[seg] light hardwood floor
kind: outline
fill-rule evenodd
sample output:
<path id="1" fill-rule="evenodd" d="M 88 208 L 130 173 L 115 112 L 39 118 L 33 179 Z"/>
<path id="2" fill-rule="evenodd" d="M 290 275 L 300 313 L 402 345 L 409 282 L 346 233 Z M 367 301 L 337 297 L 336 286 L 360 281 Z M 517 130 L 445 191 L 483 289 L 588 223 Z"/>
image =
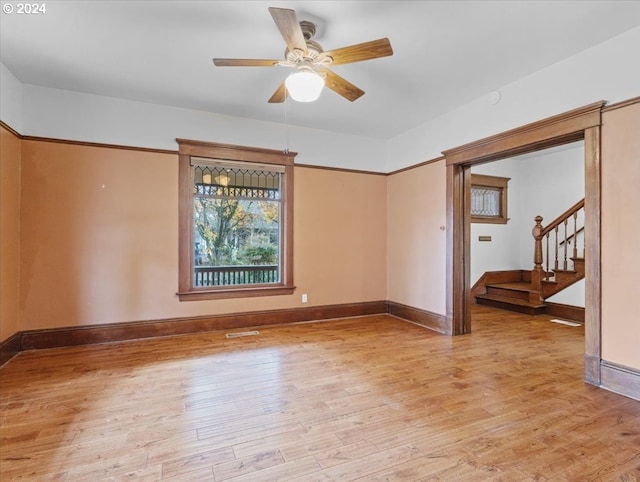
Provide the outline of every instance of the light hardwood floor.
<path id="1" fill-rule="evenodd" d="M 583 328 L 552 324 L 547 316 L 531 317 L 478 306 L 474 311 L 474 334 L 451 338 L 386 315 L 265 328 L 257 336 L 228 339 L 220 332 L 123 343 L 22 353 L 0 369 L 0 480 L 216 480 L 338 480 L 587 481 L 640 480 L 640 403 L 582 383 Z"/>

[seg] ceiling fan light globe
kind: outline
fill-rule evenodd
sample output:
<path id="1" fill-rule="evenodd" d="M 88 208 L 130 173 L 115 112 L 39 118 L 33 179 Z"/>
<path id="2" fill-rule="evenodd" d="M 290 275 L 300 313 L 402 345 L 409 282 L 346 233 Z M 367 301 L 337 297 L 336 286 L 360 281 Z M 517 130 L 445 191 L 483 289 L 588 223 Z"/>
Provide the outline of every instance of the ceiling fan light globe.
<path id="1" fill-rule="evenodd" d="M 324 86 L 324 80 L 318 73 L 307 71 L 299 71 L 291 74 L 286 78 L 285 83 L 288 92 L 292 99 L 298 102 L 312 102 L 318 99 Z"/>

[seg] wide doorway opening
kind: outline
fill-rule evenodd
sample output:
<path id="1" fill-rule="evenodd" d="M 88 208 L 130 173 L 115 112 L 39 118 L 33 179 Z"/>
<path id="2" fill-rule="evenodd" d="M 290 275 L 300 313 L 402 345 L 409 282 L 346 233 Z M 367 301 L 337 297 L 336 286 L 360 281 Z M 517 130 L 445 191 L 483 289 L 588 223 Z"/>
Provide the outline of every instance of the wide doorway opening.
<path id="1" fill-rule="evenodd" d="M 600 325 L 601 298 L 600 291 L 600 133 L 602 101 L 581 108 L 459 147 L 444 152 L 447 168 L 447 319 L 453 335 L 471 333 L 471 304 L 469 300 L 471 285 L 471 252 L 470 205 L 471 167 L 492 161 L 535 152 L 584 140 L 585 227 L 584 232 L 585 244 L 588 248 L 585 254 L 585 382 L 600 385 L 600 360 L 601 356 Z"/>

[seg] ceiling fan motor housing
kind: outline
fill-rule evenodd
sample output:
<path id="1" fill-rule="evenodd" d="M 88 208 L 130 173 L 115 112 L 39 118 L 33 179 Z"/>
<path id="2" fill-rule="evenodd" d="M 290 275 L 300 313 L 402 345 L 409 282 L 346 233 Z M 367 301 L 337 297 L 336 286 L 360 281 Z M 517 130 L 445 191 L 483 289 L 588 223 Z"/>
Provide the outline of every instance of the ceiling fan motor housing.
<path id="1" fill-rule="evenodd" d="M 323 47 L 317 42 L 311 39 L 316 31 L 316 26 L 311 22 L 301 20 L 300 25 L 307 47 L 307 52 L 302 52 L 297 49 L 292 50 L 288 48 L 285 51 L 285 58 L 287 61 L 297 65 L 303 62 L 309 62 L 314 63 L 320 60 L 320 56 L 324 51 Z"/>

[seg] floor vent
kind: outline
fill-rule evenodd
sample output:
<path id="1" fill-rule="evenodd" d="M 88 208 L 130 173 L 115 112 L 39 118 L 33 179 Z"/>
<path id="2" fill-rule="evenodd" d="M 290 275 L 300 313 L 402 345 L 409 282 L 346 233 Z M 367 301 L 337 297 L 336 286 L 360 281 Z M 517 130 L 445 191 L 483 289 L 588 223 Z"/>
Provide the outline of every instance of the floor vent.
<path id="1" fill-rule="evenodd" d="M 227 338 L 234 338 L 250 336 L 258 335 L 260 331 L 248 331 L 246 332 L 242 332 L 228 333 L 224 336 Z"/>
<path id="2" fill-rule="evenodd" d="M 581 324 L 579 323 L 557 319 L 552 319 L 549 321 L 556 323 L 562 324 L 575 327 L 577 326 L 581 326 Z"/>

